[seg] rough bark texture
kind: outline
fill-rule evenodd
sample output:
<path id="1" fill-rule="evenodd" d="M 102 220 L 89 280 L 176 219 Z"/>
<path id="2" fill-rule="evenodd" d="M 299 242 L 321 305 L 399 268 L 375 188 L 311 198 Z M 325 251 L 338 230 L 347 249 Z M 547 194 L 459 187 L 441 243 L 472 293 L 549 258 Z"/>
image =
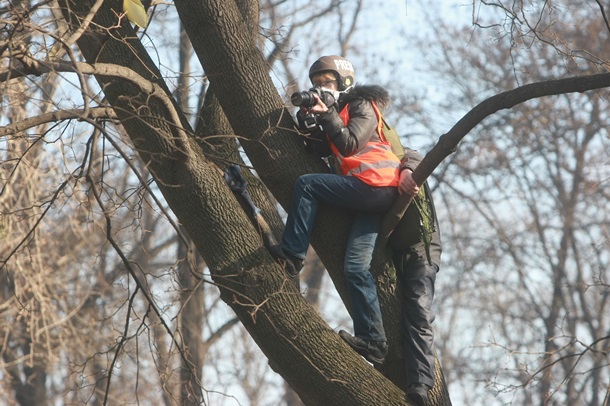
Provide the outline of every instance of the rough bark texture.
<path id="1" fill-rule="evenodd" d="M 281 103 L 276 93 L 272 98 L 266 88 L 273 86 L 268 74 L 255 76 L 253 66 L 259 66 L 259 72 L 266 67 L 262 56 L 254 47 L 254 42 L 246 35 L 243 26 L 236 22 L 239 12 L 222 2 L 190 3 L 177 2 L 176 6 L 187 29 L 195 50 L 212 82 L 221 104 L 236 133 L 252 140 L 251 132 L 259 111 L 275 112 L 274 107 Z M 283 188 L 289 188 L 296 176 L 313 171 L 309 159 L 300 152 L 302 146 L 294 142 L 296 138 L 272 138 L 284 134 L 277 129 L 268 129 L 265 121 L 258 131 L 267 131 L 263 146 L 258 140 L 241 142 L 258 172 L 271 190 L 285 206 L 286 200 L 282 201 Z M 334 283 L 345 302 L 349 304 L 345 290 L 342 268 L 346 231 L 350 220 L 349 216 L 337 210 L 327 209 L 318 216 L 315 235 L 312 244 L 324 262 Z M 384 314 L 389 323 L 387 328 L 390 344 L 395 355 L 384 367 L 383 371 L 396 384 L 405 387 L 403 362 L 401 360 L 400 331 L 395 322 L 400 311 L 400 306 L 395 295 L 391 265 L 380 263 L 373 272 L 379 279 L 382 302 L 387 304 Z M 277 182 L 283 179 L 271 180 L 277 172 L 280 167 L 290 184 L 283 186 Z M 213 38 L 231 38 L 231 43 L 222 47 Z M 279 151 L 287 151 L 277 156 L 268 148 L 272 145 Z M 290 121 L 279 125 L 284 128 L 295 125 Z M 250 47 L 253 52 L 243 51 L 243 47 Z M 438 392 L 446 392 L 446 388 L 441 380 L 443 389 Z M 232 45 L 235 49 L 233 53 L 228 51 Z M 239 97 L 230 97 L 238 92 Z M 322 164 L 316 161 L 317 168 Z"/>

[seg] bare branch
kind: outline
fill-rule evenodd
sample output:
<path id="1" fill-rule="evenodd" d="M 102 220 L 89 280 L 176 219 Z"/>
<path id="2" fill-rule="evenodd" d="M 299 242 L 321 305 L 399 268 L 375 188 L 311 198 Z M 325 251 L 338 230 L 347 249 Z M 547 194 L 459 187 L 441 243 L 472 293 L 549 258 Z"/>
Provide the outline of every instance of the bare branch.
<path id="1" fill-rule="evenodd" d="M 146 79 L 131 69 L 121 66 L 112 64 L 100 63 L 93 65 L 81 62 L 75 62 L 70 63 L 62 61 L 57 61 L 53 62 L 36 60 L 26 53 L 22 53 L 19 58 L 24 65 L 21 71 L 12 70 L 0 72 L 0 82 L 28 75 L 33 75 L 40 76 L 52 72 L 66 72 L 82 74 L 116 77 L 128 80 L 135 84 L 144 92 L 159 99 L 165 106 L 172 120 L 171 121 L 179 133 L 186 137 L 178 113 L 172 100 L 161 86 Z"/>
<path id="2" fill-rule="evenodd" d="M 0 128 L 0 137 L 7 136 L 13 134 L 19 133 L 43 124 L 60 121 L 77 119 L 82 120 L 84 112 L 84 109 L 71 109 L 67 110 L 60 110 L 38 115 Z M 87 118 L 92 120 L 103 119 L 116 120 L 117 117 L 113 110 L 109 107 L 96 107 L 91 109 L 90 109 Z"/>
<path id="3" fill-rule="evenodd" d="M 456 150 L 459 142 L 477 125 L 487 117 L 503 109 L 509 109 L 523 102 L 540 97 L 593 90 L 610 86 L 610 73 L 602 73 L 602 74 L 574 77 L 534 83 L 522 86 L 512 90 L 495 95 L 485 100 L 471 110 L 450 129 L 450 131 L 440 137 L 438 142 L 422 161 L 413 173 L 413 178 L 419 185 L 423 184 L 437 166 L 448 156 Z M 379 238 L 379 245 L 384 246 L 392 232 L 406 211 L 413 197 L 405 194 L 400 196 L 396 201 L 393 206 L 384 217 Z"/>
<path id="4" fill-rule="evenodd" d="M 608 18 L 605 12 L 604 7 L 599 0 L 595 0 L 598 5 L 604 21 L 607 29 L 608 29 L 608 32 L 610 32 L 610 24 L 608 20 Z"/>

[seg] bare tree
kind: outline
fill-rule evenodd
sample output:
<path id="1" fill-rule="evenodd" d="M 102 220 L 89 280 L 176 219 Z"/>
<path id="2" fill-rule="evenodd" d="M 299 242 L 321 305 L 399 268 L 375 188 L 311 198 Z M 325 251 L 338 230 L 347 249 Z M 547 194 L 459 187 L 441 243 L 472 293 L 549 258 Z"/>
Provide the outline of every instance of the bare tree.
<path id="1" fill-rule="evenodd" d="M 51 73 L 72 78 L 82 103 L 67 108 L 59 102 L 51 114 L 22 118 L 5 127 L 1 133 L 14 139 L 36 125 L 57 122 L 81 143 L 65 143 L 74 167 L 65 178 L 65 185 L 77 185 L 87 212 L 107 250 L 98 266 L 109 286 L 121 292 L 116 301 L 94 308 L 111 329 L 112 344 L 97 343 L 89 359 L 84 352 L 80 366 L 85 387 L 97 403 L 121 402 L 145 395 L 155 383 L 163 384 L 166 404 L 192 396 L 194 402 L 207 400 L 205 377 L 199 375 L 200 360 L 194 343 L 170 321 L 194 299 L 195 286 L 187 285 L 181 300 L 167 293 L 177 279 L 174 273 L 175 251 L 171 249 L 171 262 L 162 262 L 176 236 L 193 242 L 208 268 L 201 280 L 218 288 L 219 298 L 227 304 L 268 359 L 271 367 L 293 388 L 305 404 L 403 404 L 404 371 L 399 360 L 399 330 L 396 324 L 388 323 L 391 360 L 377 371 L 351 351 L 307 302 L 276 261 L 271 241 L 281 234 L 281 223 L 267 189 L 286 207 L 294 180 L 302 173 L 326 170 L 323 162 L 307 156 L 294 156 L 302 141 L 269 75 L 267 61 L 252 30 L 252 16 L 258 16 L 258 1 L 202 1 L 174 2 L 182 23 L 210 84 L 196 127 L 168 86 L 160 67 L 123 14 L 120 1 L 58 1 L 58 8 L 33 5 L 22 10 L 11 6 L 6 11 L 12 21 L 1 52 L 7 63 L 0 80 L 8 85 L 44 79 Z M 341 296 L 346 298 L 340 260 L 350 216 L 330 207 L 321 211 L 313 243 Z M 238 159 L 236 138 L 263 183 L 253 180 L 253 196 L 269 229 L 261 234 L 260 222 L 240 204 L 223 179 L 225 164 L 244 164 Z M 21 223 L 26 226 L 2 258 L 2 269 L 8 276 L 19 262 L 22 247 L 32 250 L 37 244 L 29 244 L 30 231 L 45 224 L 47 203 L 30 203 L 5 209 L 11 223 L 24 210 L 33 207 L 34 224 Z M 398 306 L 390 264 L 382 260 L 374 270 L 381 292 L 384 315 L 396 314 Z M 151 239 L 151 246 L 133 242 L 131 232 L 147 233 L 151 226 L 140 213 L 159 214 L 172 238 Z M 175 382 L 166 375 L 177 365 L 189 370 L 190 390 L 181 395 L 167 386 Z M 60 16 L 68 31 L 48 30 L 45 24 L 32 26 L 33 17 Z M 439 365 L 438 382 L 432 393 L 432 404 L 450 404 Z M 29 30 L 54 45 L 25 47 L 22 32 Z M 53 140 L 64 146 L 65 135 L 53 129 L 38 136 L 39 144 Z M 122 185 L 113 175 L 113 169 L 124 169 L 123 161 L 130 169 Z M 140 376 L 140 367 L 158 362 L 157 374 Z M 20 274 L 24 281 L 37 280 L 41 266 Z M 258 398 L 256 379 L 248 392 L 253 404 Z M 62 184 L 49 188 L 54 196 L 69 190 Z M 86 275 L 96 268 L 87 263 L 75 275 Z M 474 119 L 469 127 L 460 128 L 462 137 L 482 119 Z M 197 280 L 201 267 L 193 266 L 188 269 Z M 135 227 L 127 227 L 128 222 L 116 220 L 133 216 Z M 344 31 L 340 42 L 349 47 L 349 36 Z M 19 150 L 16 163 L 24 162 L 25 151 Z M 36 327 L 38 340 L 48 329 Z M 142 352 L 142 344 L 155 347 L 154 351 Z M 130 374 L 129 386 L 117 384 Z M 12 298 L 25 298 L 15 288 Z M 15 361 L 14 366 L 24 365 L 25 357 Z M 143 166 L 133 164 L 136 153 Z M 48 202 L 43 193 L 36 202 Z M 78 120 L 83 124 L 75 125 L 66 120 Z M 73 314 L 73 306 L 62 314 Z M 436 166 L 425 165 L 429 173 Z M 74 396 L 80 400 L 84 390 Z M 216 137 L 227 141 L 214 143 Z"/>
<path id="2" fill-rule="evenodd" d="M 522 404 L 603 404 L 608 395 L 608 362 L 603 349 L 608 343 L 607 275 L 608 225 L 608 173 L 604 170 L 608 148 L 607 90 L 533 100 L 489 117 L 473 130 L 473 138 L 464 139 L 443 172 L 444 181 L 439 189 L 446 203 L 446 213 L 452 225 L 444 237 L 449 240 L 450 267 L 445 268 L 451 281 L 438 289 L 444 312 L 454 320 L 441 334 L 440 344 L 449 381 L 463 387 L 465 381 L 481 381 L 481 388 L 462 395 L 466 403 L 490 402 L 495 395 Z M 577 14 L 563 13 L 557 4 L 545 3 L 550 8 L 537 14 L 538 25 L 527 32 L 513 24 L 531 21 L 523 9 L 513 10 L 510 41 L 500 36 L 489 42 L 486 30 L 466 28 L 458 30 L 435 20 L 436 40 L 445 46 L 436 55 L 426 43 L 421 44 L 431 63 L 424 67 L 449 83 L 460 83 L 446 93 L 439 108 L 449 113 L 458 105 L 476 105 L 487 95 L 507 91 L 521 85 L 570 74 L 585 75 L 603 71 L 609 55 L 604 44 L 608 28 L 595 12 Z M 492 20 L 479 18 L 478 27 L 503 27 Z M 546 37 L 543 47 L 535 41 Z M 483 384 L 491 390 L 486 395 Z M 553 17 L 553 24 L 545 25 Z"/>

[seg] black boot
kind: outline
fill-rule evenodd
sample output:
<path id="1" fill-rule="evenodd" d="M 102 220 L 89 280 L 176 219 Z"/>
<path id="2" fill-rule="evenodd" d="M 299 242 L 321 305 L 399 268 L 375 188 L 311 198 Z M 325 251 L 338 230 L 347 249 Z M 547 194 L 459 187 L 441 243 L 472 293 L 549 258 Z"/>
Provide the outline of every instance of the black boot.
<path id="1" fill-rule="evenodd" d="M 378 341 L 366 341 L 352 335 L 341 329 L 339 332 L 340 337 L 354 350 L 368 361 L 375 364 L 383 364 L 386 355 L 388 351 L 388 347 L 386 342 Z"/>
<path id="2" fill-rule="evenodd" d="M 304 261 L 303 260 L 283 251 L 285 258 L 284 264 L 286 273 L 291 277 L 295 277 L 299 274 L 303 267 Z"/>
<path id="3" fill-rule="evenodd" d="M 421 383 L 417 383 L 411 385 L 407 388 L 406 395 L 409 400 L 413 403 L 418 406 L 426 406 L 428 403 L 428 392 L 430 388 L 428 385 Z"/>

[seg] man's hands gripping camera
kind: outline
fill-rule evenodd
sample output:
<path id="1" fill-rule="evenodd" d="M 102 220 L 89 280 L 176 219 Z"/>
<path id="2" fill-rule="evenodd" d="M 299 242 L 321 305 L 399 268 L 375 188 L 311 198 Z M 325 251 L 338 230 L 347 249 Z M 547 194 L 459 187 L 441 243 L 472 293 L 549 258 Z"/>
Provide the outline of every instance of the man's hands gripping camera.
<path id="1" fill-rule="evenodd" d="M 318 115 L 328 112 L 331 107 L 336 103 L 336 98 L 331 91 L 329 91 L 315 87 L 307 91 L 293 93 L 291 97 L 291 101 L 294 106 L 300 107 L 299 115 L 301 115 L 303 124 L 308 131 L 316 129 L 318 125 L 317 120 Z"/>

